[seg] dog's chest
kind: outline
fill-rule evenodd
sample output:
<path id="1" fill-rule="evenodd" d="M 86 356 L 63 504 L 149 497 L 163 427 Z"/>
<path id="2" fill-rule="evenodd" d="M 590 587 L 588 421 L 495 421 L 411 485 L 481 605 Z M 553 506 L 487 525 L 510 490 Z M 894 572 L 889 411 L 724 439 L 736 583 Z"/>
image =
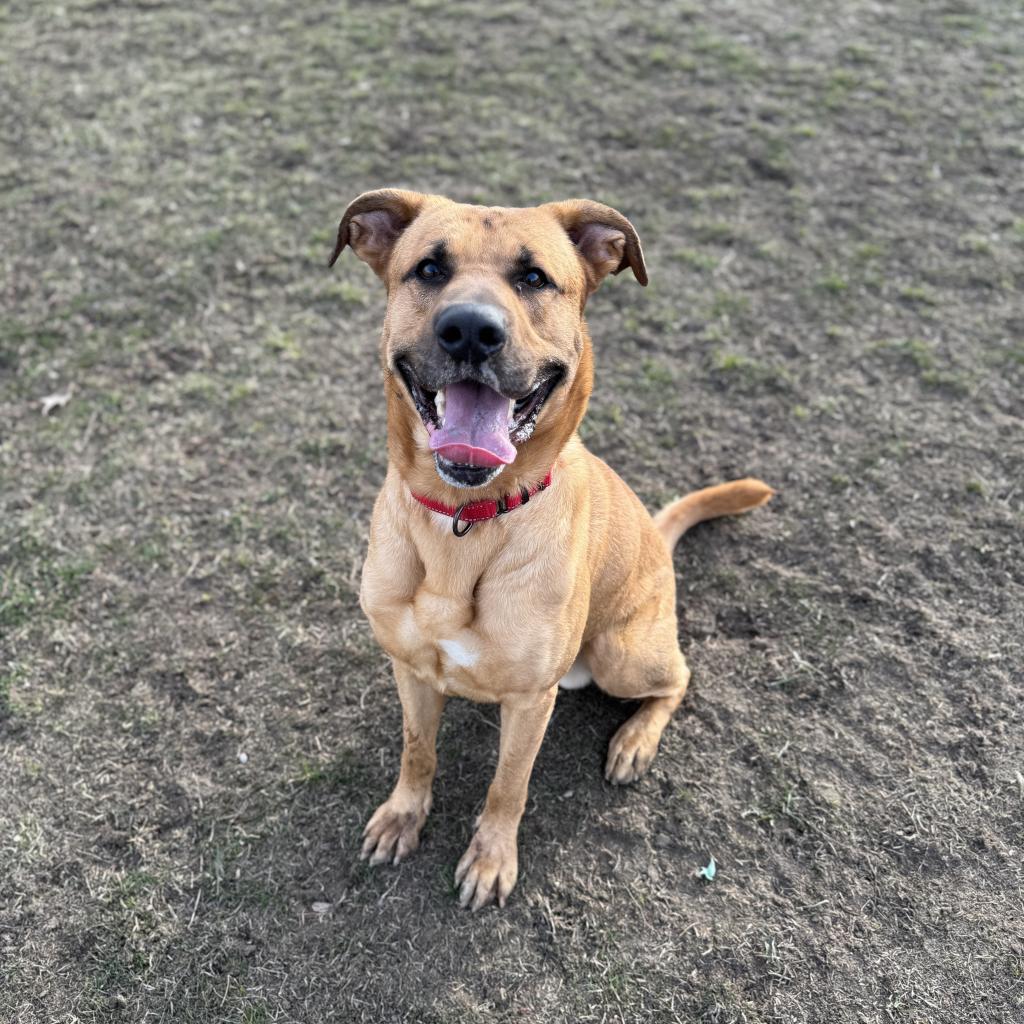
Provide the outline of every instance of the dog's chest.
<path id="1" fill-rule="evenodd" d="M 477 700 L 496 699 L 482 683 L 496 671 L 494 644 L 489 642 L 494 611 L 491 602 L 480 598 L 482 567 L 463 565 L 457 573 L 451 563 L 420 561 L 420 570 L 412 579 L 396 576 L 396 566 L 371 547 L 363 575 L 362 605 L 382 646 L 392 657 L 406 665 L 420 680 L 446 694 L 472 697 Z"/>
<path id="2" fill-rule="evenodd" d="M 528 531 L 522 519 L 514 532 L 495 522 L 490 532 L 459 539 L 438 532 L 433 523 L 418 533 L 378 528 L 372 536 L 362 576 L 361 604 L 381 645 L 389 655 L 422 682 L 443 693 L 483 702 L 501 701 L 508 694 L 547 689 L 566 671 L 578 653 L 587 607 L 576 575 L 565 568 L 567 539 L 558 530 Z"/>
<path id="3" fill-rule="evenodd" d="M 499 566 L 493 566 L 478 577 L 460 575 L 457 580 L 443 571 L 433 575 L 429 570 L 418 582 L 397 590 L 393 573 L 364 572 L 363 607 L 383 648 L 422 682 L 445 694 L 483 702 L 500 701 L 505 694 L 545 688 L 570 664 L 578 648 L 554 618 L 537 614 L 547 602 L 538 602 L 530 589 L 523 590 L 507 585 Z"/>
<path id="4" fill-rule="evenodd" d="M 438 593 L 425 582 L 417 590 L 411 601 L 383 616 L 387 622 L 379 622 L 372 609 L 368 609 L 384 648 L 394 657 L 406 664 L 418 678 L 446 695 L 469 697 L 476 700 L 492 700 L 499 696 L 484 682 L 499 671 L 493 645 L 488 642 L 488 632 L 473 602 L 459 595 Z"/>

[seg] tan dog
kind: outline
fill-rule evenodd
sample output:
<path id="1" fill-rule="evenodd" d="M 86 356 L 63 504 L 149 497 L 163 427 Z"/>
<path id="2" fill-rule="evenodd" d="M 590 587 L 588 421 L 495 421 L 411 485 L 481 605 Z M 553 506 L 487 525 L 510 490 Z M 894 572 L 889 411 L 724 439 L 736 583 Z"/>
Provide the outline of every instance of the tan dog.
<path id="1" fill-rule="evenodd" d="M 559 688 L 595 683 L 614 697 L 643 701 L 610 742 L 605 777 L 613 783 L 631 783 L 648 769 L 665 726 L 688 688 L 689 671 L 678 646 L 672 546 L 688 527 L 707 518 L 742 512 L 767 502 L 773 491 L 752 478 L 698 491 L 670 505 L 653 521 L 634 494 L 606 464 L 585 449 L 577 433 L 592 387 L 592 351 L 582 310 L 605 275 L 630 268 L 642 285 L 647 279 L 639 238 L 625 216 L 594 201 L 575 200 L 526 209 L 476 207 L 407 191 L 381 190 L 360 195 L 344 212 L 331 265 L 347 245 L 384 280 L 389 295 L 380 348 L 387 397 L 389 468 L 372 516 L 369 549 L 362 576 L 361 602 L 380 643 L 392 659 L 404 716 L 404 746 L 397 785 L 366 826 L 362 855 L 374 864 L 401 860 L 415 849 L 431 804 L 439 720 L 447 696 L 501 704 L 499 763 L 471 842 L 456 871 L 461 903 L 478 909 L 495 899 L 503 906 L 517 879 L 517 834 L 530 776 Z"/>

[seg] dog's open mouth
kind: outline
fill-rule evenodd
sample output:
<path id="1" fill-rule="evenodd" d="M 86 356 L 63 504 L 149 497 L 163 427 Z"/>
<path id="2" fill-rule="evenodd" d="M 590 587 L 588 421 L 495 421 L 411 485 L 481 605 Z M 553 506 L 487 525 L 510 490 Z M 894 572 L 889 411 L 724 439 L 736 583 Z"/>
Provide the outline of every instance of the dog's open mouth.
<path id="1" fill-rule="evenodd" d="M 438 472 L 447 482 L 464 487 L 482 486 L 516 458 L 516 447 L 529 439 L 535 428 L 541 409 L 563 376 L 562 368 L 551 368 L 543 373 L 534 387 L 520 398 L 508 397 L 481 382 L 465 380 L 447 385 L 435 391 L 426 388 L 417 378 L 408 362 L 399 360 L 397 367 L 428 433 Z"/>

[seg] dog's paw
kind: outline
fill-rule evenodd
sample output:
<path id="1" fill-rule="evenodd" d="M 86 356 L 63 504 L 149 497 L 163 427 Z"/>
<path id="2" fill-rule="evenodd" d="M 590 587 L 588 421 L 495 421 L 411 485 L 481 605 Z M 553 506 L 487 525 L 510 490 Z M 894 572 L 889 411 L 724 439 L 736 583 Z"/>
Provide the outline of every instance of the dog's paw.
<path id="1" fill-rule="evenodd" d="M 369 859 L 371 867 L 390 861 L 396 865 L 418 848 L 420 833 L 430 808 L 430 799 L 401 798 L 393 795 L 377 809 L 363 831 L 364 840 L 360 856 L 364 860 Z"/>
<path id="2" fill-rule="evenodd" d="M 516 830 L 498 829 L 481 824 L 477 829 L 469 846 L 456 868 L 455 879 L 456 885 L 460 886 L 459 901 L 462 907 L 469 907 L 475 912 L 495 901 L 503 908 L 517 880 L 518 868 L 516 841 Z"/>
<path id="3" fill-rule="evenodd" d="M 608 782 L 619 785 L 631 784 L 646 773 L 657 752 L 661 733 L 655 733 L 644 723 L 629 719 L 621 726 L 610 742 L 605 771 L 605 777 Z"/>

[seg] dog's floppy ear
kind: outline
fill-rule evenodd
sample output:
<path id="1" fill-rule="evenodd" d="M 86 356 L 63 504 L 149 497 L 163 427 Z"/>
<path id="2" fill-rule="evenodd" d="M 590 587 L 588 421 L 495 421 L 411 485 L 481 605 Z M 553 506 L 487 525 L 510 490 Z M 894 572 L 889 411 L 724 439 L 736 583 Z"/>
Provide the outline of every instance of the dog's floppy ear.
<path id="1" fill-rule="evenodd" d="M 593 291 L 608 273 L 616 274 L 629 267 L 640 285 L 647 286 L 648 279 L 639 237 L 631 222 L 615 209 L 589 199 L 575 199 L 545 205 L 560 222 L 579 252 L 589 270 L 588 277 Z"/>
<path id="2" fill-rule="evenodd" d="M 328 265 L 332 267 L 346 246 L 351 246 L 357 257 L 367 263 L 377 275 L 383 278 L 394 245 L 402 233 L 421 211 L 427 196 L 416 192 L 393 189 L 382 189 L 363 193 L 348 206 L 340 222 L 335 248 Z"/>

